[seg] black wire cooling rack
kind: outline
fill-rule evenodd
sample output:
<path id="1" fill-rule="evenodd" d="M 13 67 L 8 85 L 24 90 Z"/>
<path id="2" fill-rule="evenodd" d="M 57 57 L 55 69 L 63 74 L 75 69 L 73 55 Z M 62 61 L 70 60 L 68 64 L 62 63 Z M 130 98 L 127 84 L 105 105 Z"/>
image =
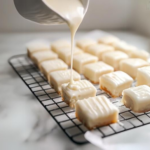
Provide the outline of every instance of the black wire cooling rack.
<path id="1" fill-rule="evenodd" d="M 65 103 L 61 100 L 61 98 L 55 91 L 48 83 L 46 79 L 43 75 L 33 63 L 26 55 L 27 54 L 21 54 L 23 55 L 18 55 L 14 56 L 9 59 L 9 63 L 18 75 L 34 95 L 37 99 L 52 117 L 68 137 L 72 141 L 77 144 L 84 144 L 89 142 L 84 138 L 84 134 L 87 130 L 85 126 L 80 123 L 76 118 L 74 109 L 72 109 Z M 119 123 L 111 124 L 111 125 L 98 128 L 92 131 L 96 134 L 97 134 L 103 138 L 132 129 L 149 124 L 150 124 L 150 112 L 144 113 L 135 113 L 130 110 L 123 105 L 120 101 L 121 97 L 117 98 L 112 98 L 104 92 L 105 91 L 100 90 L 98 85 L 95 85 L 98 91 L 97 90 L 97 95 L 104 95 L 108 97 L 112 103 L 118 107 L 120 111 L 119 116 L 120 122 L 124 125 L 117 124 Z M 82 79 L 84 79 L 83 75 L 82 77 L 81 75 Z"/>

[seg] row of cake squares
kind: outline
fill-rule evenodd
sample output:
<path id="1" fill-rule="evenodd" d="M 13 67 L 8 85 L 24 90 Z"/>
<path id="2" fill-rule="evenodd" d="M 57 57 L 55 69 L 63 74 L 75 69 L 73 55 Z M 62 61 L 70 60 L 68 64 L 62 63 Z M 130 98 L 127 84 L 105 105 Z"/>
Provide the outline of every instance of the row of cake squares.
<path id="1" fill-rule="evenodd" d="M 98 61 L 98 58 L 114 68 L 114 70 L 121 70 L 127 73 L 134 78 L 136 78 L 136 73 L 137 68 L 149 65 L 146 61 L 139 58 L 134 58 L 126 60 L 129 56 L 123 52 L 116 50 L 118 51 L 114 51 L 114 48 L 111 46 L 99 44 L 95 46 L 94 41 L 86 40 L 82 40 L 77 42 L 77 46 L 79 46 L 82 50 L 77 47 L 75 47 L 74 52 L 74 57 L 73 61 L 74 66 L 73 67 L 77 72 L 81 74 L 82 72 L 84 75 L 84 68 L 85 64 L 93 63 Z M 56 56 L 63 60 L 66 64 L 70 65 L 71 57 L 70 43 L 68 41 L 64 40 L 60 40 L 58 41 L 54 42 L 51 44 L 51 53 L 52 57 L 54 52 L 55 54 L 54 58 Z M 35 47 L 34 49 L 31 45 L 28 49 L 29 56 L 30 56 L 30 52 L 33 53 L 35 53 Z M 45 48 L 45 54 L 47 53 L 46 51 L 49 50 L 50 50 L 50 47 L 48 45 L 47 47 L 43 44 L 44 50 Z M 83 52 L 83 47 L 85 47 L 91 49 L 90 51 L 88 51 L 85 53 Z M 38 42 L 38 45 L 37 50 L 42 44 L 40 46 L 40 42 Z M 87 44 L 92 44 L 91 47 L 88 47 Z M 93 52 L 97 52 L 94 54 L 97 56 L 93 56 Z M 133 69 L 136 71 L 131 71 L 131 69 Z M 137 53 L 141 52 L 141 51 L 136 50 L 139 52 Z M 142 54 L 138 55 L 141 56 L 142 56 Z M 81 43 L 83 43 L 82 45 L 81 47 Z M 89 53 L 91 51 L 90 55 Z M 50 51 L 49 54 L 50 56 Z M 122 60 L 122 64 L 121 62 Z"/>
<path id="2" fill-rule="evenodd" d="M 111 46 L 99 44 L 98 47 L 94 44 L 95 42 L 96 41 L 88 40 L 82 40 L 79 42 L 78 40 L 77 45 L 79 47 L 83 50 L 86 46 L 87 50 L 88 48 L 90 49 L 91 47 L 91 52 L 96 51 L 103 51 L 101 56 L 97 58 L 98 54 L 95 53 L 96 56 L 90 55 L 93 53 L 87 53 L 90 51 L 86 51 L 86 53 L 82 51 L 78 48 L 76 46 L 74 53 L 75 55 L 73 59 L 73 67 L 78 73 L 83 74 L 87 78 L 94 83 L 99 83 L 99 77 L 103 74 L 118 70 L 125 72 L 130 75 L 133 79 L 136 79 L 137 75 L 137 69 L 145 66 L 149 66 L 149 64 L 146 60 L 139 58 L 129 58 L 129 57 L 126 53 L 119 51 L 114 51 L 114 48 Z M 57 41 L 52 44 L 52 50 L 56 52 L 61 59 L 65 61 L 69 66 L 70 64 L 70 60 L 71 54 L 69 43 L 67 45 L 67 41 L 64 41 L 64 48 L 62 43 L 63 41 Z M 66 58 L 65 60 L 63 57 L 65 55 L 69 55 L 70 57 Z M 86 45 L 91 44 L 90 48 Z M 104 62 L 99 61 L 99 63 L 98 60 L 102 60 Z M 141 51 L 135 50 L 139 52 Z M 148 54 L 147 51 L 146 54 Z"/>
<path id="3" fill-rule="evenodd" d="M 96 97 L 96 93 L 97 91 L 96 89 L 89 81 L 85 80 L 80 80 L 80 76 L 77 72 L 73 71 L 73 77 L 75 81 L 75 85 L 77 89 L 75 90 L 68 88 L 68 83 L 70 79 L 70 70 L 65 70 L 67 69 L 67 65 L 59 59 L 57 57 L 56 53 L 51 53 L 50 55 L 49 51 L 41 50 L 43 51 L 36 52 L 32 54 L 29 51 L 29 47 L 28 50 L 28 55 L 34 62 L 44 74 L 48 80 L 55 89 L 57 92 L 61 92 L 61 88 L 62 90 L 62 99 L 71 107 L 76 107 L 76 115 L 79 120 L 83 122 L 87 127 L 87 128 L 92 129 L 96 127 L 97 126 L 102 126 L 107 124 L 114 123 L 118 121 L 118 110 L 105 96 L 101 97 L 102 96 Z M 97 119 L 97 115 L 93 113 L 93 117 L 88 116 L 88 117 L 85 124 L 81 116 L 84 115 L 84 106 L 82 106 L 82 104 L 78 103 L 78 105 L 76 105 L 77 101 L 81 100 L 85 101 L 85 111 L 88 105 L 90 105 L 90 108 L 97 106 L 97 112 L 99 109 L 99 115 Z M 99 119 L 104 119 L 104 116 L 102 112 L 107 113 L 107 117 L 104 122 L 100 122 Z M 104 110 L 101 110 L 101 108 L 105 108 Z M 94 118 L 95 122 L 92 121 Z M 88 98 L 92 97 L 91 98 L 91 99 Z M 80 107 L 81 104 L 82 107 Z M 72 96 L 74 95 L 75 97 Z"/>
<path id="4" fill-rule="evenodd" d="M 104 53 L 108 51 L 115 51 L 113 50 L 121 51 L 127 54 L 129 57 L 134 58 L 140 58 L 146 60 L 149 58 L 149 53 L 143 50 L 139 50 L 137 47 L 130 45 L 114 36 L 105 36 L 100 38 L 99 37 L 98 41 L 94 41 L 93 39 L 82 39 L 76 42 L 77 47 L 81 48 L 84 52 L 87 52 L 92 54 L 93 55 L 98 56 L 99 60 L 103 60 L 102 59 L 103 52 Z"/>
<path id="5" fill-rule="evenodd" d="M 97 43 L 93 40 L 89 39 L 77 41 L 77 46 L 74 50 L 73 67 L 78 73 L 83 74 L 86 76 L 86 73 L 84 73 L 84 67 L 86 64 L 93 63 L 99 61 L 97 60 L 102 61 L 113 67 L 115 71 L 117 70 L 121 70 L 125 72 L 135 79 L 137 74 L 137 68 L 138 68 L 149 65 L 150 64 L 146 61 L 149 57 L 149 53 L 145 51 L 142 51 L 138 50 L 134 47 L 127 44 L 126 43 L 116 39 L 115 37 L 105 37 L 98 41 L 101 42 L 101 43 Z M 70 65 L 70 59 L 71 55 L 70 46 L 69 42 L 62 40 L 52 43 L 51 48 L 53 51 L 57 53 L 59 58 L 60 58 L 69 65 Z M 117 48 L 113 46 L 116 44 L 121 44 L 123 45 Z M 133 53 L 135 54 L 133 55 L 129 55 L 129 51 Z M 111 41 L 115 41 L 117 43 L 113 44 L 112 45 Z M 126 52 L 124 51 L 122 49 L 126 49 Z M 108 41 L 110 42 L 105 42 Z M 108 44 L 110 45 L 105 45 Z M 135 71 L 130 71 L 133 70 Z"/>
<path id="6" fill-rule="evenodd" d="M 86 77 L 92 81 L 92 82 L 97 83 L 102 79 L 98 77 L 100 77 L 105 74 L 113 71 L 113 68 L 110 66 L 102 62 L 93 63 L 96 61 L 95 57 L 92 57 L 91 55 L 84 53 L 84 55 L 79 54 L 81 55 L 76 56 L 75 61 L 76 70 L 79 72 L 83 71 L 83 65 L 84 67 L 84 73 L 85 77 Z M 46 52 L 44 52 L 33 53 L 33 60 L 39 67 L 40 68 L 41 63 L 42 65 L 41 70 L 46 76 L 50 83 L 52 84 L 54 84 L 50 82 L 50 72 L 58 70 L 63 70 L 67 69 L 67 65 L 60 60 L 41 62 L 42 61 L 41 58 L 44 58 L 45 61 L 45 57 L 43 57 L 43 54 L 50 59 L 58 58 L 56 56 L 57 54 L 53 52 L 44 51 Z M 120 64 L 123 66 L 124 70 L 123 70 L 134 78 L 135 78 L 137 70 L 137 68 L 148 65 L 144 60 L 136 59 L 125 59 L 127 60 L 122 60 L 124 61 Z M 62 47 L 68 43 L 64 41 L 65 44 L 63 44 L 63 41 L 58 41 L 51 45 L 53 50 L 54 51 L 58 53 L 58 47 Z M 101 89 L 102 88 L 107 92 L 111 93 L 111 95 L 115 97 L 120 95 L 119 90 L 117 95 L 110 91 L 112 90 L 106 91 L 109 90 L 104 86 L 102 86 L 102 83 L 104 82 L 100 82 Z M 143 83 L 141 83 L 145 81 L 147 84 L 148 82 L 144 80 L 141 80 L 141 75 L 138 75 L 138 85 L 144 84 Z M 55 88 L 57 92 L 61 93 L 61 88 Z M 90 63 L 87 65 L 84 65 L 85 60 L 86 62 L 85 64 Z M 36 57 L 38 61 L 36 63 Z M 32 55 L 30 54 L 29 56 L 31 57 Z M 136 66 L 132 65 L 135 64 L 136 64 Z M 145 70 L 148 70 L 148 66 L 147 69 Z M 49 55 L 46 54 L 49 53 Z M 130 75 L 132 74 L 134 74 L 134 75 Z M 56 57 L 51 57 L 54 56 Z M 121 64 L 123 64 L 124 62 L 124 65 Z"/>
<path id="7" fill-rule="evenodd" d="M 62 87 L 63 91 L 63 98 L 68 104 L 70 101 L 70 105 L 73 105 L 74 106 L 76 101 L 84 98 L 91 97 L 95 96 L 96 94 L 96 90 L 90 82 L 89 82 L 85 80 L 86 81 L 77 81 L 77 84 L 81 85 L 79 87 L 79 91 L 82 93 L 76 92 L 77 99 L 71 98 L 72 94 L 74 94 L 74 90 L 73 93 L 70 89 L 69 92 L 66 87 L 68 86 L 64 84 Z M 124 77 L 125 80 L 126 78 L 127 83 L 124 84 L 126 84 L 126 88 L 128 88 L 130 85 L 132 81 L 130 77 L 129 79 L 129 76 L 122 72 L 116 72 L 116 78 L 118 73 L 118 76 L 123 75 Z M 82 116 L 84 112 L 78 108 L 80 108 L 79 104 L 80 105 L 82 105 L 82 101 L 81 103 L 80 101 L 76 103 L 78 104 L 77 106 L 79 107 L 76 107 L 76 113 L 78 118 L 79 118 L 83 123 L 81 115 Z M 52 72 L 55 74 L 53 75 L 55 79 L 60 79 L 61 81 L 62 76 L 65 77 L 69 75 L 70 74 L 64 74 L 64 71 L 62 71 L 61 73 L 60 71 L 60 75 L 58 72 Z M 97 99 L 105 99 L 107 98 L 97 97 L 99 98 L 95 97 L 94 98 L 90 98 L 92 99 L 91 103 L 91 107 L 95 99 L 97 100 L 95 101 L 98 106 Z M 89 122 L 89 120 L 88 120 L 85 122 L 89 125 L 86 125 L 90 128 L 92 128 L 92 126 L 99 126 L 99 124 L 95 125 Z M 110 118 L 113 118 L 115 121 L 117 116 L 117 115 L 114 115 L 115 116 Z M 108 119 L 110 124 L 111 123 L 113 122 L 113 121 Z M 90 102 L 90 100 L 86 100 L 85 99 L 85 104 L 88 101 Z M 58 87 L 56 84 L 56 82 L 54 82 L 53 85 L 54 86 L 56 85 Z M 90 90 L 91 88 L 91 92 L 87 92 Z M 116 114 L 117 111 L 114 111 L 115 113 Z M 110 74 L 110 77 L 108 76 L 109 79 L 111 76 Z M 78 95 L 81 95 L 79 98 Z M 56 77 L 58 74 L 58 78 Z M 91 126 L 88 124 L 92 124 Z M 106 124 L 102 124 L 100 125 L 104 125 Z M 67 72 L 70 73 L 70 71 Z M 112 105 L 111 108 L 113 108 Z M 114 76 L 115 78 L 115 73 Z M 82 86 L 85 85 L 87 86 Z M 83 90 L 84 92 L 81 91 Z M 106 106 L 108 107 L 107 104 Z M 110 89 L 112 89 L 111 87 Z M 110 104 L 109 105 L 110 107 Z"/>

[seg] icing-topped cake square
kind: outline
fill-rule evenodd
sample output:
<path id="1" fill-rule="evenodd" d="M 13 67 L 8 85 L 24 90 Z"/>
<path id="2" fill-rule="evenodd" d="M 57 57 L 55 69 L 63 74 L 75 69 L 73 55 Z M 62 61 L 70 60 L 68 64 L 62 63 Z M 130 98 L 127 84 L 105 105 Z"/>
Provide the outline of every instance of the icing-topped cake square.
<path id="1" fill-rule="evenodd" d="M 63 71 L 59 71 L 51 72 L 50 75 L 50 83 L 54 89 L 55 89 L 57 93 L 61 94 L 61 85 L 65 83 L 69 83 L 71 78 L 71 70 L 61 70 Z M 81 78 L 80 74 L 79 74 L 75 71 L 73 69 L 73 80 L 75 81 L 79 81 Z"/>
<path id="2" fill-rule="evenodd" d="M 119 111 L 117 107 L 111 103 L 107 97 L 103 96 L 98 96 L 96 97 L 92 97 L 78 101 L 77 100 L 76 107 L 76 116 L 89 130 L 94 129 L 94 128 L 103 126 L 118 122 L 118 115 Z"/>
<path id="3" fill-rule="evenodd" d="M 54 71 L 65 70 L 67 70 L 68 67 L 67 64 L 65 64 L 62 60 L 58 59 L 54 59 L 56 60 L 51 60 L 45 61 L 41 63 L 41 72 L 45 75 L 49 82 L 50 82 L 50 73 Z"/>
<path id="4" fill-rule="evenodd" d="M 86 52 L 86 50 L 88 47 L 97 43 L 95 40 L 91 39 L 81 39 L 76 42 L 76 46 L 80 48 L 81 49 Z"/>
<path id="5" fill-rule="evenodd" d="M 65 101 L 70 107 L 75 108 L 75 105 L 78 100 L 82 100 L 82 99 L 96 96 L 96 92 L 97 92 L 96 88 L 87 80 L 79 80 L 81 81 L 77 81 L 72 84 L 73 85 L 63 84 L 62 87 L 62 97 L 63 101 Z"/>
<path id="6" fill-rule="evenodd" d="M 106 74 L 114 71 L 114 68 L 109 65 L 108 65 L 105 63 L 101 61 L 98 62 L 89 64 L 88 64 L 84 66 L 84 76 L 92 82 L 92 83 L 97 84 L 99 83 L 99 78 L 104 74 Z"/>
<path id="7" fill-rule="evenodd" d="M 113 46 L 118 42 L 120 41 L 117 37 L 113 36 L 105 36 L 100 38 L 99 37 L 98 43 L 100 43 Z"/>
<path id="8" fill-rule="evenodd" d="M 146 66 L 146 67 L 139 68 L 137 72 L 137 86 L 142 85 L 146 85 L 150 86 L 150 66 Z"/>
<path id="9" fill-rule="evenodd" d="M 100 88 L 105 91 L 105 92 L 109 94 L 113 97 L 118 97 L 122 95 L 122 91 L 126 89 L 131 87 L 133 80 L 129 75 L 121 71 L 117 71 L 115 72 L 114 72 L 102 75 L 100 78 Z"/>
<path id="10" fill-rule="evenodd" d="M 86 52 L 95 56 L 99 58 L 99 60 L 102 60 L 102 56 L 104 53 L 114 51 L 114 47 L 108 45 L 100 44 L 94 44 L 96 45 L 92 45 L 87 48 Z"/>
<path id="11" fill-rule="evenodd" d="M 55 40 L 52 44 L 51 42 L 51 50 L 55 52 L 56 53 L 58 53 L 58 50 L 61 48 L 67 47 L 71 47 L 70 42 L 66 40 L 62 40 L 64 39 L 56 41 Z"/>
<path id="12" fill-rule="evenodd" d="M 36 40 L 31 42 L 30 42 L 26 45 L 27 51 L 28 56 L 32 59 L 32 54 L 37 52 L 44 51 L 50 51 L 50 47 L 48 43 L 44 40 Z"/>
<path id="13" fill-rule="evenodd" d="M 84 66 L 87 64 L 93 63 L 98 61 L 98 58 L 90 54 L 86 53 L 83 53 L 79 55 L 75 55 L 73 59 L 73 67 L 78 73 L 82 74 L 84 71 Z"/>
<path id="14" fill-rule="evenodd" d="M 137 75 L 137 72 L 138 68 L 144 67 L 145 66 L 149 66 L 149 63 L 142 59 L 136 58 L 128 58 L 130 59 L 122 60 L 120 63 L 120 70 L 125 72 L 129 75 L 134 79 L 136 79 Z"/>
<path id="15" fill-rule="evenodd" d="M 64 62 L 70 66 L 71 64 L 71 47 L 64 47 L 66 48 L 61 48 L 58 50 L 58 54 L 59 58 L 63 60 Z M 78 55 L 84 52 L 80 49 L 81 48 L 75 47 L 73 50 L 73 56 Z"/>
<path id="16" fill-rule="evenodd" d="M 133 111 L 138 113 L 142 113 L 145 112 L 150 111 L 150 87 L 146 85 L 141 85 L 141 86 L 130 88 L 123 91 L 123 96 L 122 101 L 124 105 L 128 108 L 129 108 Z"/>
<path id="17" fill-rule="evenodd" d="M 44 61 L 56 59 L 58 58 L 58 55 L 55 53 L 51 51 L 40 51 L 42 52 L 37 52 L 33 54 L 32 55 L 32 59 L 35 64 L 40 68 L 42 62 Z"/>
<path id="18" fill-rule="evenodd" d="M 109 65 L 111 65 L 114 69 L 115 70 L 119 70 L 119 65 L 120 61 L 128 58 L 128 55 L 120 51 L 115 51 L 111 52 L 108 52 L 103 55 L 102 60 Z"/>

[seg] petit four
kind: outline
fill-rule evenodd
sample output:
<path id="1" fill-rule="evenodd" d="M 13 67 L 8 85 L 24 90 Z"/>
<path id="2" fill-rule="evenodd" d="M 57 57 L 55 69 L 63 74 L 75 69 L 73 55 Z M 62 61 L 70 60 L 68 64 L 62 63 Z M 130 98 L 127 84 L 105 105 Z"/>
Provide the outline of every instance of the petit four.
<path id="1" fill-rule="evenodd" d="M 129 108 L 134 112 L 138 113 L 142 113 L 145 112 L 150 111 L 150 87 L 146 85 L 140 85 L 142 86 L 134 87 L 130 88 L 123 91 L 123 96 L 122 101 L 124 105 L 128 108 Z"/>
<path id="2" fill-rule="evenodd" d="M 122 91 L 126 89 L 131 87 L 133 80 L 129 75 L 124 72 L 120 71 L 115 71 L 117 72 L 114 72 L 102 75 L 100 78 L 100 89 L 104 90 L 105 92 L 109 94 L 113 97 L 118 97 L 122 95 Z"/>
<path id="3" fill-rule="evenodd" d="M 96 96 L 96 92 L 97 92 L 96 88 L 94 87 L 92 83 L 87 80 L 79 80 L 81 81 L 76 81 L 72 84 L 69 83 L 65 84 L 62 85 L 62 97 L 63 101 L 65 101 L 70 107 L 75 108 L 75 105 L 78 100 L 82 100 L 82 99 Z"/>
<path id="4" fill-rule="evenodd" d="M 92 97 L 85 99 L 77 101 L 76 106 L 76 117 L 90 130 L 94 129 L 94 128 L 103 126 L 118 122 L 118 116 L 119 111 L 117 107 L 111 103 L 107 97 L 103 96 L 98 96 L 96 97 Z"/>
<path id="5" fill-rule="evenodd" d="M 100 77 L 104 74 L 106 74 L 114 71 L 114 68 L 101 61 L 94 63 L 85 65 L 84 68 L 84 76 L 92 82 L 92 83 L 97 84 L 99 83 L 99 77 Z"/>
<path id="6" fill-rule="evenodd" d="M 87 64 L 93 63 L 98 61 L 98 58 L 90 54 L 86 53 L 83 53 L 79 55 L 75 55 L 73 59 L 73 67 L 78 73 L 82 74 L 84 71 L 84 66 Z"/>

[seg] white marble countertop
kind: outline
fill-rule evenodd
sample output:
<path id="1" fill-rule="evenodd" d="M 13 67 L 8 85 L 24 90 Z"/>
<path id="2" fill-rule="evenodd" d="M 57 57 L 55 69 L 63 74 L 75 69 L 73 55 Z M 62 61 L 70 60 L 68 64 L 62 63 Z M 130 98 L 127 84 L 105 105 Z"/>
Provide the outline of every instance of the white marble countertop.
<path id="1" fill-rule="evenodd" d="M 29 90 L 12 69 L 7 62 L 8 58 L 12 56 L 17 54 L 21 54 L 26 52 L 25 48 L 25 44 L 31 40 L 38 38 L 45 38 L 51 40 L 59 39 L 60 38 L 69 37 L 69 33 L 63 32 L 53 32 L 49 33 L 14 33 L 8 34 L 2 33 L 0 35 L 0 150 L 47 150 L 67 150 L 74 149 L 76 150 L 81 149 L 86 150 L 90 149 L 94 150 L 99 149 L 91 144 L 81 145 L 83 146 L 73 144 L 66 136 L 59 127 L 54 121 L 47 113 L 37 100 L 34 97 Z M 149 50 L 149 39 L 145 37 L 133 33 L 127 32 L 110 32 L 132 44 L 136 44 L 141 48 Z M 141 136 L 141 139 L 135 129 L 134 134 L 137 134 L 136 138 L 127 138 L 126 132 L 123 137 L 118 136 L 120 143 L 124 143 L 123 140 L 127 143 L 125 144 L 135 142 L 133 143 L 145 142 Z M 81 32 L 76 35 L 79 37 L 85 34 L 85 32 Z M 108 144 L 111 139 L 117 145 L 115 138 L 108 139 Z M 146 128 L 150 130 L 150 124 L 144 128 L 146 133 Z M 149 143 L 147 139 L 147 144 Z M 117 148 L 120 149 L 120 147 Z"/>

